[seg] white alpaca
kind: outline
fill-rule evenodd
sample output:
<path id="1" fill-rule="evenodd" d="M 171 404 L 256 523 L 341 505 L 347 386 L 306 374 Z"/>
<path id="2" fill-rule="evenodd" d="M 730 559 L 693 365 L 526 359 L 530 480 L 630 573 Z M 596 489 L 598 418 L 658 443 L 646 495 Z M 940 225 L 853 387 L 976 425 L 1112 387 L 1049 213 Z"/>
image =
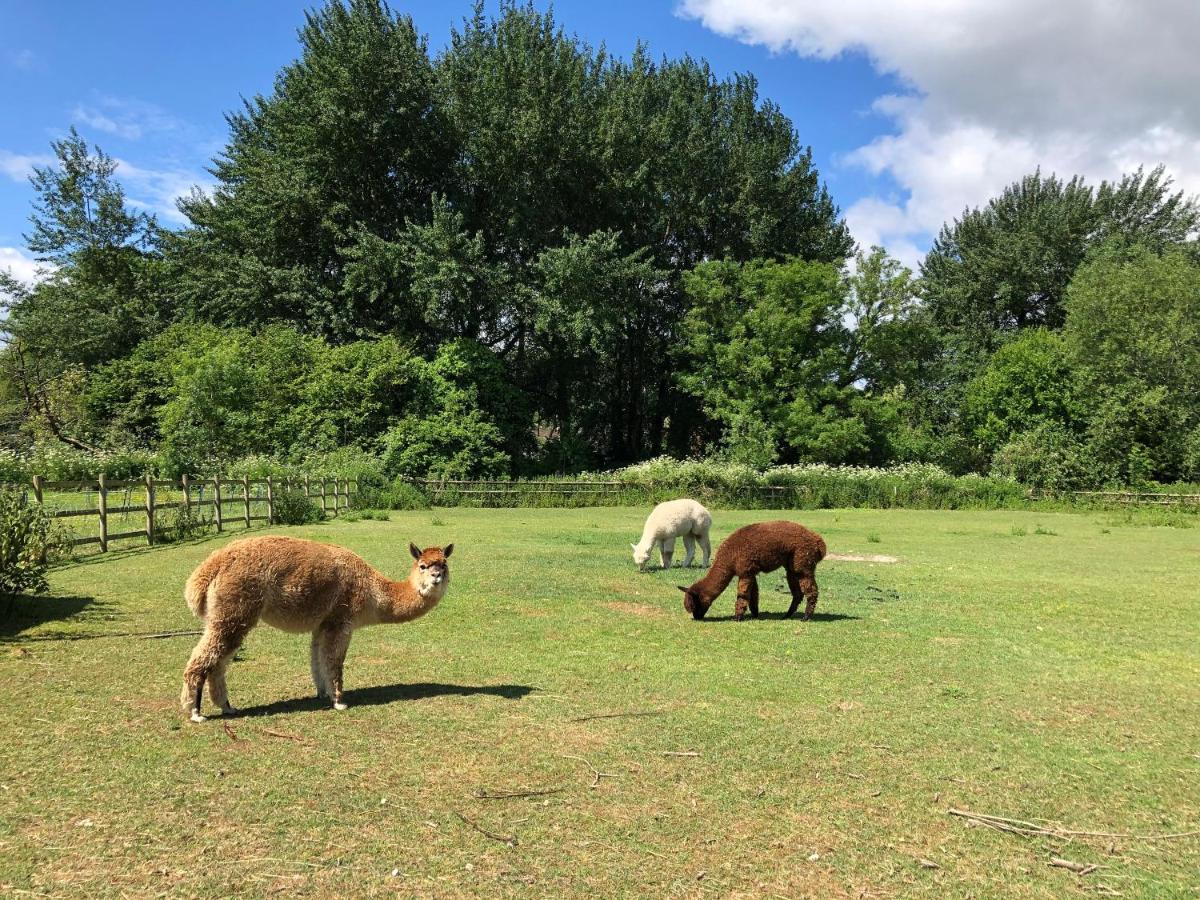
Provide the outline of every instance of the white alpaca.
<path id="1" fill-rule="evenodd" d="M 690 567 L 694 556 L 695 544 L 698 539 L 703 552 L 703 567 L 708 568 L 711 550 L 709 535 L 712 519 L 708 510 L 696 501 L 689 499 L 680 499 L 657 504 L 646 521 L 641 539 L 637 544 L 631 544 L 634 562 L 644 571 L 655 545 L 659 546 L 664 570 L 671 567 L 676 537 L 682 537 L 686 552 L 684 567 Z"/>

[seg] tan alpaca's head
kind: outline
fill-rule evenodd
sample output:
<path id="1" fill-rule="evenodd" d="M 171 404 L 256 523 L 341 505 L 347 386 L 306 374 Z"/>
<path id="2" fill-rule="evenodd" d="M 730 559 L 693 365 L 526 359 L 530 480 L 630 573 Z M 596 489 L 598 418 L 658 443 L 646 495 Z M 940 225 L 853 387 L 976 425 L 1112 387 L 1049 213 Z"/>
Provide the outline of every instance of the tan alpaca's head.
<path id="1" fill-rule="evenodd" d="M 444 548 L 432 547 L 421 550 L 414 543 L 410 543 L 409 550 L 415 561 L 410 577 L 411 582 L 421 596 L 441 595 L 448 585 L 449 577 L 448 559 L 454 548 L 454 544 L 449 544 Z"/>

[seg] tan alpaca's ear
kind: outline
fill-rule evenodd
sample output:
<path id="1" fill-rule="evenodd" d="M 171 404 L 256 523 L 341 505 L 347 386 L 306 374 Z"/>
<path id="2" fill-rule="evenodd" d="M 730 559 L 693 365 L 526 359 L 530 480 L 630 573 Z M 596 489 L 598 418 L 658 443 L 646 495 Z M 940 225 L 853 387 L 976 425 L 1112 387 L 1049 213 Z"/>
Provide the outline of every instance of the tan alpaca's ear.
<path id="1" fill-rule="evenodd" d="M 443 555 L 446 559 L 450 557 L 454 548 L 454 543 L 446 545 L 443 551 Z"/>
<path id="2" fill-rule="evenodd" d="M 409 547 L 410 552 L 414 559 L 419 559 L 421 556 L 421 552 L 419 548 L 414 543 L 410 542 Z"/>

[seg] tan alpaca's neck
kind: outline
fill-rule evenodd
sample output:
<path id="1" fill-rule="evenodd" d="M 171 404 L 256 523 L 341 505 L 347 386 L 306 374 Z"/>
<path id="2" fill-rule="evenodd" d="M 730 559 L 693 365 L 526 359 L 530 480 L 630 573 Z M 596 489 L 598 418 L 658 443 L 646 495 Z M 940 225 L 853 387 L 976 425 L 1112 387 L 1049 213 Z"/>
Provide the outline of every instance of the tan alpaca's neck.
<path id="1" fill-rule="evenodd" d="M 419 591 L 416 566 L 405 581 L 393 581 L 377 573 L 374 594 L 374 621 L 380 623 L 395 623 L 408 621 L 420 617 L 435 607 L 445 593 L 446 584 L 445 580 L 433 590 L 423 594 Z"/>

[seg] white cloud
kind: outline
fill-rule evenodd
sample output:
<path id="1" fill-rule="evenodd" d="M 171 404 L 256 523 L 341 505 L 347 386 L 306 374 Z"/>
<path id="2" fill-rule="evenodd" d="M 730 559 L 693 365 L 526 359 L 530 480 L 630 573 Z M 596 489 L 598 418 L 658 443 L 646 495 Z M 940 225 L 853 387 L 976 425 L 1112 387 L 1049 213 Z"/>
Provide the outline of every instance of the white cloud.
<path id="1" fill-rule="evenodd" d="M 26 49 L 18 51 L 11 50 L 6 52 L 5 57 L 8 64 L 14 68 L 20 70 L 28 70 L 32 68 L 36 62 L 37 58 L 33 51 Z"/>
<path id="2" fill-rule="evenodd" d="M 0 247 L 0 271 L 6 271 L 10 273 L 18 280 L 26 284 L 31 285 L 42 278 L 50 270 L 46 264 L 39 263 L 22 249 L 14 247 Z"/>
<path id="3" fill-rule="evenodd" d="M 177 208 L 177 199 L 187 196 L 197 187 L 204 191 L 209 191 L 215 183 L 210 176 L 183 169 L 157 169 L 140 167 L 121 159 L 117 159 L 116 176 L 125 188 L 129 205 L 149 211 L 175 224 L 184 224 L 188 220 Z"/>
<path id="4" fill-rule="evenodd" d="M 894 252 L 909 253 L 967 207 L 981 205 L 1009 183 L 1036 169 L 1097 180 L 1162 163 L 1185 191 L 1200 192 L 1200 105 L 1194 87 L 1200 80 L 1200 54 L 1195 51 L 1195 37 L 1200 34 L 1200 4 L 1190 0 L 998 0 L 972 3 L 952 0 L 683 0 L 679 10 L 715 31 L 747 42 L 824 60 L 853 52 L 867 55 L 878 72 L 894 75 L 912 92 L 878 99 L 874 110 L 892 120 L 897 130 L 849 154 L 843 162 L 891 177 L 906 195 L 899 198 L 865 198 L 847 209 L 847 218 L 861 243 L 882 242 Z"/>
<path id="5" fill-rule="evenodd" d="M 155 104 L 130 98 L 121 98 L 110 96 L 102 96 L 87 104 L 81 103 L 76 105 L 71 114 L 73 119 L 97 130 L 129 140 L 137 140 L 148 134 L 178 131 L 185 127 L 181 121 Z"/>
<path id="6" fill-rule="evenodd" d="M 34 166 L 43 166 L 52 165 L 55 161 L 54 157 L 45 155 L 30 155 L 16 154 L 0 149 L 0 173 L 15 181 L 24 182 L 33 174 Z"/>

